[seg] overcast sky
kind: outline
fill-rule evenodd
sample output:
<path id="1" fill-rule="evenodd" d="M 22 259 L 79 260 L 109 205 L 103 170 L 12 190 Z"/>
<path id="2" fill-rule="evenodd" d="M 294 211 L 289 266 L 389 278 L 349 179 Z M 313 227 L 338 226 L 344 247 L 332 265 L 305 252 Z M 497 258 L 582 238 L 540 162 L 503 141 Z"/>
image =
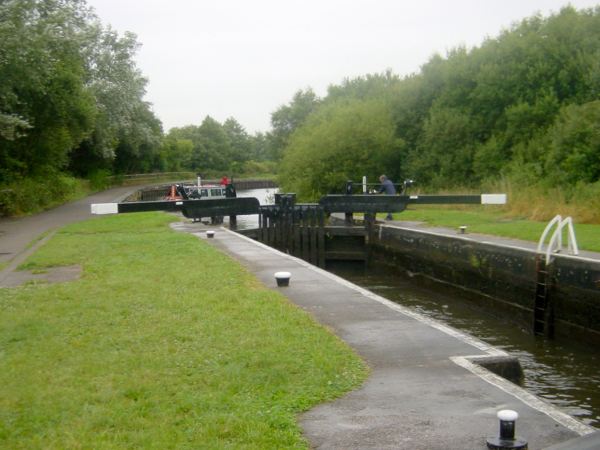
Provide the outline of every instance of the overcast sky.
<path id="1" fill-rule="evenodd" d="M 270 114 L 280 106 L 289 102 L 296 91 L 310 87 L 320 96 L 324 96 L 328 85 L 341 83 L 344 79 L 391 69 L 396 74 L 405 75 L 415 72 L 436 52 L 445 55 L 446 51 L 460 45 L 479 46 L 486 37 L 493 37 L 513 23 L 538 12 L 544 15 L 558 11 L 569 2 L 557 0 L 213 0 L 87 0 L 104 23 L 121 32 L 130 31 L 136 34 L 142 46 L 137 56 L 138 67 L 149 80 L 146 99 L 153 104 L 154 111 L 166 129 L 192 124 L 199 125 L 207 114 L 221 122 L 232 116 L 251 133 L 269 130 Z M 577 8 L 585 8 L 600 4 L 598 0 L 573 0 L 569 3 Z"/>

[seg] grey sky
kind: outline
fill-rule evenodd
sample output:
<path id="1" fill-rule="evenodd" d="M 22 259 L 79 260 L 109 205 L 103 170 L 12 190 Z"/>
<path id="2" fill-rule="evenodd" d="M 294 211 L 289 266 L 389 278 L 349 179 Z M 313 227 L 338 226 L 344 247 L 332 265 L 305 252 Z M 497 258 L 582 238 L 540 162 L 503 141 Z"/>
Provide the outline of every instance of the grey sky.
<path id="1" fill-rule="evenodd" d="M 147 97 L 165 129 L 192 124 L 198 125 L 207 114 L 221 122 L 233 115 L 250 133 L 270 129 L 270 113 L 289 101 L 297 90 L 312 87 L 319 96 L 324 96 L 328 85 L 341 83 L 344 78 L 391 70 L 401 76 L 416 72 L 436 51 L 442 54 L 457 45 L 477 46 L 487 37 L 493 37 L 513 23 L 538 12 L 547 15 L 567 4 L 567 0 L 370 0 L 143 0 L 88 0 L 104 24 L 109 24 L 117 30 L 134 32 L 142 46 L 137 57 L 138 66 L 149 80 Z M 577 8 L 593 7 L 599 0 L 572 0 L 571 4 Z"/>

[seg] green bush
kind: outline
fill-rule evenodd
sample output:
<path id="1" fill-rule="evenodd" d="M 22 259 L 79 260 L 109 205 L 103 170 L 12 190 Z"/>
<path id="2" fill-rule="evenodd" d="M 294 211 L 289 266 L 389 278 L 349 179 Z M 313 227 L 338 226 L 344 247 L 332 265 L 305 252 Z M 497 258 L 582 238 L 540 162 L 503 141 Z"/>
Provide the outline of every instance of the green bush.
<path id="1" fill-rule="evenodd" d="M 111 185 L 111 171 L 104 169 L 99 169 L 91 173 L 88 177 L 90 185 L 90 189 L 94 191 L 100 191 L 109 188 Z"/>
<path id="2" fill-rule="evenodd" d="M 35 177 L 23 178 L 8 185 L 0 186 L 0 216 L 14 216 L 38 212 L 80 197 L 86 194 L 88 190 L 82 181 L 59 172 L 52 171 Z"/>

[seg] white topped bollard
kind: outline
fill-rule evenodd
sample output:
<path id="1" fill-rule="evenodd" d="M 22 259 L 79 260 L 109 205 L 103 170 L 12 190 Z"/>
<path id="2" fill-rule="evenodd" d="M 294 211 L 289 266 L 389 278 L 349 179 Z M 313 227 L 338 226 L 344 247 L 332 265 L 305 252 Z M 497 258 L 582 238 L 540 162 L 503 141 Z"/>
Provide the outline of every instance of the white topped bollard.
<path id="1" fill-rule="evenodd" d="M 462 234 L 466 234 L 467 226 L 465 225 L 461 225 L 463 226 L 459 226 L 459 233 Z"/>
<path id="2" fill-rule="evenodd" d="M 280 271 L 282 272 L 277 272 L 274 274 L 277 284 L 278 287 L 284 287 L 289 286 L 289 282 L 291 277 L 291 273 L 290 272 Z"/>
<path id="3" fill-rule="evenodd" d="M 500 424 L 499 437 L 487 438 L 487 449 L 498 450 L 527 449 L 528 445 L 527 441 L 519 437 L 515 437 L 515 424 L 519 416 L 517 412 L 512 410 L 500 410 L 497 414 Z"/>
<path id="4" fill-rule="evenodd" d="M 207 230 L 206 233 L 207 238 L 214 238 L 215 232 L 216 231 L 211 230 Z"/>

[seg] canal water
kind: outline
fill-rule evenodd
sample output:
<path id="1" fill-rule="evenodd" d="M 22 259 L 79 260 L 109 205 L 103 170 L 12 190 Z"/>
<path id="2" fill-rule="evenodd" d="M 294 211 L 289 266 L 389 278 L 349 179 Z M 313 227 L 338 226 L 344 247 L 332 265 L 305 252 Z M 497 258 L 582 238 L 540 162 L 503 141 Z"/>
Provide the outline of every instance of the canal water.
<path id="1" fill-rule="evenodd" d="M 404 271 L 372 266 L 367 270 L 357 265 L 340 265 L 330 270 L 338 275 L 379 295 L 476 337 L 519 358 L 524 372 L 524 381 L 522 387 L 589 425 L 600 428 L 600 349 L 573 343 L 558 342 L 534 335 L 520 327 L 497 311 L 489 311 L 480 306 L 476 295 L 432 281 L 420 276 L 411 276 Z"/>
<path id="2" fill-rule="evenodd" d="M 440 284 L 423 277 L 411 275 L 404 271 L 374 266 L 365 270 L 362 264 L 339 264 L 329 270 L 340 276 L 379 295 L 476 337 L 519 358 L 524 372 L 523 387 L 529 391 L 589 425 L 600 428 L 600 349 L 570 342 L 559 342 L 532 335 L 529 330 L 521 328 L 500 312 L 483 308 L 476 295 L 459 289 Z M 261 204 L 272 204 L 278 189 L 259 189 L 238 192 L 238 196 L 258 198 Z M 258 226 L 257 216 L 240 216 L 237 223 L 240 229 L 252 229 Z"/>
<path id="3" fill-rule="evenodd" d="M 277 188 L 271 188 L 269 189 L 263 189 L 241 190 L 237 192 L 237 197 L 256 197 L 261 205 L 274 204 L 274 195 L 279 192 Z M 237 223 L 238 229 L 251 229 L 258 228 L 258 216 L 256 215 L 237 216 Z M 226 223 L 228 223 L 228 218 L 225 218 Z"/>

